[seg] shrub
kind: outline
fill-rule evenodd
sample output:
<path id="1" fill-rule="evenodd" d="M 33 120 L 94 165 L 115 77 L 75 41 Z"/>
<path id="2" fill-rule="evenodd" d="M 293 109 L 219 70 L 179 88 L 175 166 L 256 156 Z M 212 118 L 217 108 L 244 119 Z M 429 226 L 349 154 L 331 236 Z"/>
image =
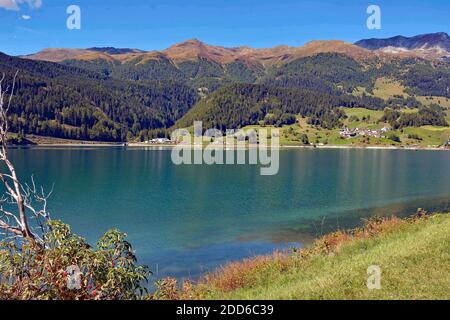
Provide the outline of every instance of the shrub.
<path id="1" fill-rule="evenodd" d="M 101 237 L 95 248 L 90 247 L 84 239 L 71 232 L 70 227 L 58 221 L 49 221 L 50 231 L 44 235 L 43 245 L 28 241 L 13 240 L 0 242 L 0 299 L 36 299 L 79 300 L 96 299 L 115 300 L 124 299 L 129 300 L 142 298 L 148 293 L 144 286 L 150 273 L 146 266 L 138 266 L 136 258 L 129 243 L 125 239 L 127 235 L 113 229 Z M 76 289 L 68 285 L 69 275 L 67 273 L 73 265 L 77 267 L 81 273 Z"/>
<path id="2" fill-rule="evenodd" d="M 358 122 L 359 120 L 359 118 L 357 116 L 353 115 L 349 118 L 350 123 L 351 122 Z"/>
<path id="3" fill-rule="evenodd" d="M 306 134 L 302 134 L 300 137 L 301 142 L 305 145 L 309 145 L 310 144 L 308 136 Z"/>
<path id="4" fill-rule="evenodd" d="M 423 140 L 419 135 L 415 134 L 408 134 L 408 139 L 421 140 Z"/>
<path id="5" fill-rule="evenodd" d="M 400 143 L 401 141 L 400 137 L 397 135 L 393 133 L 391 133 L 387 138 L 395 142 L 396 142 Z"/>

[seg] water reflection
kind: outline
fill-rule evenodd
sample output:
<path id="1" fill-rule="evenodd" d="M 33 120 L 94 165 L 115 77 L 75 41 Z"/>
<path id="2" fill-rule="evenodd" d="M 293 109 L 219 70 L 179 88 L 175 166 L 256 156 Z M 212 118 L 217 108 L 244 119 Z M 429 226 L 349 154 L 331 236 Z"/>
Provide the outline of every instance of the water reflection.
<path id="1" fill-rule="evenodd" d="M 110 148 L 61 148 L 12 150 L 12 155 L 20 174 L 24 177 L 34 174 L 37 181 L 49 189 L 54 182 L 55 190 L 50 205 L 54 217 L 72 225 L 73 229 L 92 243 L 109 228 L 118 228 L 128 233 L 142 261 L 155 269 L 157 264 L 159 274 L 181 276 L 198 274 L 206 268 L 213 268 L 228 261 L 281 248 L 308 243 L 319 234 L 340 228 L 360 224 L 361 218 L 375 215 L 414 213 L 417 207 L 447 207 L 450 196 L 450 152 L 374 150 L 282 150 L 280 156 L 280 170 L 277 176 L 261 176 L 257 165 L 189 166 L 176 166 L 171 163 L 169 150 Z"/>

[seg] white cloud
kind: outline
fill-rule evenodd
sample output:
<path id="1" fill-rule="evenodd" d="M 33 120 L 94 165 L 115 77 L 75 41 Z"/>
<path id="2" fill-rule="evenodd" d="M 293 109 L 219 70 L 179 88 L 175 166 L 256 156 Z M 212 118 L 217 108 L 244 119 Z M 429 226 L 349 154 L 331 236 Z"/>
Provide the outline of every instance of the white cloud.
<path id="1" fill-rule="evenodd" d="M 27 15 L 23 15 L 20 17 L 24 20 L 30 20 L 31 18 L 31 16 Z"/>
<path id="2" fill-rule="evenodd" d="M 15 0 L 16 2 L 20 4 L 21 3 L 26 3 L 28 4 L 30 8 L 40 8 L 42 5 L 42 0 Z"/>
<path id="3" fill-rule="evenodd" d="M 16 0 L 0 0 L 0 8 L 3 8 L 7 10 L 15 10 L 15 11 L 19 10 L 19 7 L 15 1 Z"/>
<path id="4" fill-rule="evenodd" d="M 20 10 L 20 6 L 24 4 L 27 4 L 29 8 L 33 9 L 37 9 L 41 7 L 42 5 L 42 0 L 0 0 L 0 8 L 3 8 L 7 10 L 11 10 L 18 11 Z"/>

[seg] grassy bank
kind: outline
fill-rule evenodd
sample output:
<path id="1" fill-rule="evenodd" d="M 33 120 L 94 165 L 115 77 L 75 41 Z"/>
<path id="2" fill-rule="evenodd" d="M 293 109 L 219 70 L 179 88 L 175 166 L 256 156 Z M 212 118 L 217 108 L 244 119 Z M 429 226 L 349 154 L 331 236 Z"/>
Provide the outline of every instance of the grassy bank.
<path id="1" fill-rule="evenodd" d="M 271 256 L 255 258 L 229 265 L 206 277 L 197 285 L 185 284 L 182 292 L 168 291 L 169 283 L 159 292 L 172 294 L 171 298 L 222 299 L 450 299 L 450 214 L 440 214 L 418 219 L 401 220 L 396 218 L 373 220 L 367 223 L 365 227 L 350 231 L 333 233 L 320 239 L 311 247 L 292 253 L 277 253 Z M 367 288 L 367 268 L 372 265 L 381 267 L 381 290 L 371 290 Z"/>

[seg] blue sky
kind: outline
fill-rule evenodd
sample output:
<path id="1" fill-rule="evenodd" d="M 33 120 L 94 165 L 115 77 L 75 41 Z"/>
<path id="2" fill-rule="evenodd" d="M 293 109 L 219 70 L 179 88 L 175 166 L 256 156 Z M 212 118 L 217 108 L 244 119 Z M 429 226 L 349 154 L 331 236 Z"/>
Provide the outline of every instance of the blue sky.
<path id="1" fill-rule="evenodd" d="M 338 39 L 351 42 L 370 37 L 387 37 L 401 34 L 406 36 L 439 31 L 450 33 L 450 0 L 373 0 L 369 1 L 351 0 L 318 0 L 314 1 L 292 0 L 114 0 L 0 0 L 0 51 L 14 55 L 32 53 L 48 47 L 83 48 L 95 46 L 107 46 L 139 48 L 144 50 L 163 49 L 175 43 L 194 38 L 216 45 L 231 46 L 247 45 L 254 47 L 269 47 L 281 44 L 298 46 L 312 40 Z M 368 30 L 366 26 L 367 15 L 366 10 L 370 4 L 379 5 L 382 11 L 382 30 Z M 81 7 L 81 30 L 69 30 L 66 26 L 67 17 L 66 8 L 73 4 Z"/>

